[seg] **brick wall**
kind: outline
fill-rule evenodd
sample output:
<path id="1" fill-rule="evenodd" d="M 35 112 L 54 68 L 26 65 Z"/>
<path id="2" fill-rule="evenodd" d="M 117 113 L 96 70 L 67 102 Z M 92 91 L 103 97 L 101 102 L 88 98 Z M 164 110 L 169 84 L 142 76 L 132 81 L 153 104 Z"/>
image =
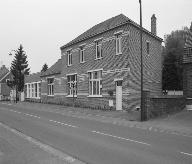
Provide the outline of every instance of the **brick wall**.
<path id="1" fill-rule="evenodd" d="M 144 117 L 146 118 L 145 120 L 156 117 L 168 114 L 175 113 L 184 109 L 186 104 L 186 100 L 185 97 L 181 96 L 166 96 L 154 97 L 150 95 L 150 92 L 145 92 L 144 90 Z"/>
<path id="2" fill-rule="evenodd" d="M 55 97 L 48 97 L 43 93 L 47 93 L 47 85 L 44 77 L 45 83 L 46 84 L 42 84 L 42 100 L 45 101 L 59 102 L 63 102 L 63 104 L 72 103 L 72 98 L 67 97 L 67 74 L 77 73 L 78 88 L 76 102 L 84 106 L 96 108 L 108 108 L 108 103 L 109 95 L 106 93 L 110 90 L 114 91 L 113 101 L 115 106 L 115 94 L 116 88 L 114 80 L 116 78 L 123 78 L 123 109 L 127 110 L 131 110 L 140 104 L 140 52 L 139 29 L 129 24 L 127 24 L 108 31 L 73 45 L 62 50 L 62 71 L 61 75 L 57 78 L 61 80 L 59 85 L 55 80 L 54 89 Z M 145 32 L 143 37 L 144 75 L 144 89 L 151 91 L 151 94 L 156 96 L 161 94 L 161 72 L 162 68 L 161 59 L 161 41 L 158 40 L 146 33 Z M 88 76 L 87 71 L 94 70 L 97 69 L 103 69 L 102 82 L 102 97 L 98 98 L 88 97 L 89 93 L 88 88 Z M 116 55 L 115 44 L 115 38 L 114 33 L 123 29 L 122 38 L 122 55 Z M 95 44 L 94 40 L 102 37 L 102 42 L 103 58 L 99 60 L 95 60 Z M 79 60 L 79 45 L 85 44 L 85 62 L 80 64 Z M 72 65 L 67 67 L 67 57 L 66 52 L 68 49 L 72 49 Z M 146 46 L 146 42 L 150 42 L 150 53 L 147 55 Z"/>

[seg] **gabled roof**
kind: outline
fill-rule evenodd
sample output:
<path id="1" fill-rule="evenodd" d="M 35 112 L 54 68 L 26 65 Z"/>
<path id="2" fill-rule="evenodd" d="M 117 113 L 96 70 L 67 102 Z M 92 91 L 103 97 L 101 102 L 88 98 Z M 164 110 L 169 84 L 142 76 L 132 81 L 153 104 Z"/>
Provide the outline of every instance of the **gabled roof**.
<path id="1" fill-rule="evenodd" d="M 0 82 L 10 73 L 8 69 L 9 68 L 4 67 L 6 66 L 4 64 L 0 69 Z"/>
<path id="2" fill-rule="evenodd" d="M 62 62 L 60 58 L 56 63 L 55 63 L 46 71 L 41 74 L 41 77 L 48 76 L 58 74 L 62 73 L 61 72 L 61 68 Z"/>
<path id="3" fill-rule="evenodd" d="M 122 25 L 125 24 L 129 23 L 137 27 L 140 27 L 140 25 L 139 25 L 124 15 L 123 14 L 119 14 L 121 15 L 118 15 L 109 19 L 94 26 L 82 34 L 80 35 L 76 38 L 65 45 L 59 48 L 61 49 L 65 48 L 73 44 L 77 43 L 86 39 L 94 36 L 104 32 L 110 30 L 114 28 Z M 162 41 L 162 39 L 143 28 L 144 32 L 148 32 L 147 33 L 161 41 Z"/>
<path id="4" fill-rule="evenodd" d="M 37 82 L 41 80 L 40 76 L 41 74 L 42 73 L 38 72 L 36 73 L 35 73 L 28 75 L 25 76 L 25 83 L 28 83 Z"/>

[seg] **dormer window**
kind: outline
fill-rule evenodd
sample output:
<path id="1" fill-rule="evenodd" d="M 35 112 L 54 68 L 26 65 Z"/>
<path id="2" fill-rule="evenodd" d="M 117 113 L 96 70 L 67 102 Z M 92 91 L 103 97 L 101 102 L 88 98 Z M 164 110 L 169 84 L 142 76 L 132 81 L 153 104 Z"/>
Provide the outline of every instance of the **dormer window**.
<path id="1" fill-rule="evenodd" d="M 68 50 L 67 53 L 67 62 L 68 66 L 71 66 L 72 64 L 72 55 L 71 50 Z"/>

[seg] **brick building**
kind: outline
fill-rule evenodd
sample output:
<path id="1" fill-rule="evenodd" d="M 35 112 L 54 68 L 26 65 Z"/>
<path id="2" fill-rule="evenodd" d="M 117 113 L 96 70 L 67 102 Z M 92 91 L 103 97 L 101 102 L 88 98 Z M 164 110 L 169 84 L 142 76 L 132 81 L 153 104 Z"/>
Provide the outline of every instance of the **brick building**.
<path id="1" fill-rule="evenodd" d="M 41 88 L 41 96 L 42 102 L 50 102 L 57 103 L 57 100 L 55 100 L 55 97 L 61 95 L 58 93 L 62 92 L 62 88 L 59 86 L 63 85 L 61 83 L 62 79 L 61 72 L 62 68 L 61 70 L 62 62 L 60 58 L 59 60 L 52 65 L 48 70 L 41 74 L 41 81 L 42 79 Z"/>
<path id="2" fill-rule="evenodd" d="M 129 110 L 133 109 L 140 104 L 140 26 L 136 23 L 128 18 L 124 15 L 120 14 L 94 26 L 70 42 L 61 47 L 61 59 L 52 66 L 54 68 L 48 70 L 47 74 L 42 76 L 42 90 L 41 97 L 43 102 L 49 102 L 49 101 L 66 104 L 67 103 L 72 103 L 74 96 L 76 105 L 85 107 L 102 108 L 109 108 L 109 99 L 113 99 L 113 108 L 120 110 L 124 109 Z M 156 18 L 154 14 L 151 19 L 151 32 L 143 28 L 143 60 L 144 66 L 143 70 L 144 76 L 144 89 L 150 91 L 153 96 L 161 95 L 162 89 L 162 63 L 161 48 L 162 39 L 156 35 Z"/>

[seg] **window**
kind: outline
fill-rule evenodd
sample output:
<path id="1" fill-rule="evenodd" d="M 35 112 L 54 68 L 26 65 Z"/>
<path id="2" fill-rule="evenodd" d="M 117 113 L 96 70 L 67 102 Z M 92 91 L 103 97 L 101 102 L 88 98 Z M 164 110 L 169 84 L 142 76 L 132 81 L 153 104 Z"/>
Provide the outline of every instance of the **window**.
<path id="1" fill-rule="evenodd" d="M 34 96 L 34 84 L 32 84 L 31 87 L 31 92 L 33 98 Z"/>
<path id="2" fill-rule="evenodd" d="M 98 59 L 102 58 L 102 46 L 101 41 L 96 41 L 96 59 Z"/>
<path id="3" fill-rule="evenodd" d="M 84 48 L 82 47 L 80 47 L 80 63 L 81 63 L 85 62 L 84 57 Z"/>
<path id="4" fill-rule="evenodd" d="M 49 78 L 47 79 L 48 81 L 48 95 L 54 95 L 54 78 Z"/>
<path id="5" fill-rule="evenodd" d="M 30 86 L 32 85 L 28 84 L 28 97 L 27 95 L 28 99 L 31 95 L 31 90 Z"/>
<path id="6" fill-rule="evenodd" d="M 150 44 L 151 43 L 147 42 L 146 43 L 147 54 L 151 53 L 150 52 Z"/>
<path id="7" fill-rule="evenodd" d="M 34 97 L 37 97 L 37 82 L 36 84 L 35 82 L 34 87 L 35 92 Z"/>
<path id="8" fill-rule="evenodd" d="M 41 94 L 41 83 L 38 83 L 38 97 L 42 96 L 41 95 L 40 92 Z"/>
<path id="9" fill-rule="evenodd" d="M 121 48 L 121 34 L 117 34 L 116 37 L 116 55 L 121 54 L 122 53 Z"/>
<path id="10" fill-rule="evenodd" d="M 101 71 L 96 71 L 90 72 L 88 73 L 89 79 L 89 95 L 96 95 L 94 96 L 102 95 L 102 71 L 100 70 Z"/>
<path id="11" fill-rule="evenodd" d="M 69 75 L 67 76 L 68 84 L 68 95 L 74 95 L 72 94 L 77 95 L 77 74 L 73 74 L 75 75 Z"/>
<path id="12" fill-rule="evenodd" d="M 72 64 L 72 54 L 70 49 L 68 52 L 67 50 L 67 58 L 68 66 L 71 66 Z"/>

